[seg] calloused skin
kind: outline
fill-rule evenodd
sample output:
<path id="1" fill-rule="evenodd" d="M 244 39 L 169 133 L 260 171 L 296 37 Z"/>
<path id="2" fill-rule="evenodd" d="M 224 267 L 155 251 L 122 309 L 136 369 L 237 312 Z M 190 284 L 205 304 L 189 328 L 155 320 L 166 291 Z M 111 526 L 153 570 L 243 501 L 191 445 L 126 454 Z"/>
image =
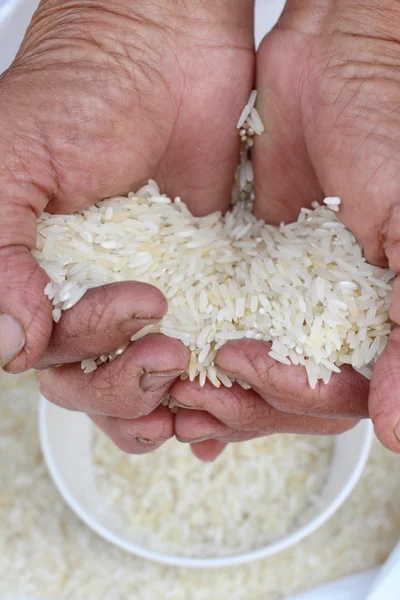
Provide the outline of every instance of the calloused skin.
<path id="1" fill-rule="evenodd" d="M 7 290 L 0 298 L 0 310 L 18 318 L 26 333 L 25 349 L 6 369 L 15 373 L 36 365 L 42 392 L 56 404 L 88 413 L 125 452 L 151 452 L 175 433 L 182 442 L 192 442 L 195 454 L 206 461 L 215 458 L 227 443 L 279 432 L 338 434 L 352 427 L 358 420 L 371 414 L 382 442 L 395 451 L 399 449 L 394 433 L 395 416 L 400 416 L 395 400 L 395 336 L 375 372 L 368 408 L 368 382 L 348 368 L 315 391 L 309 389 L 302 369 L 284 367 L 268 358 L 268 345 L 250 341 L 226 345 L 216 359 L 220 368 L 252 385 L 252 390 L 204 387 L 177 379 L 188 363 L 187 351 L 180 343 L 160 336 L 149 336 L 132 345 L 120 358 L 89 376 L 82 373 L 78 361 L 112 350 L 148 322 L 161 318 L 167 307 L 161 293 L 144 284 L 126 283 L 93 290 L 53 328 L 50 303 L 42 296 L 46 278 L 27 251 L 35 244 L 35 217 L 43 211 L 72 212 L 103 197 L 127 192 L 152 176 L 169 193 L 182 195 L 198 214 L 226 208 L 237 155 L 236 120 L 253 84 L 252 2 L 136 2 L 121 0 L 110 9 L 102 2 L 81 3 L 43 0 L 13 68 L 0 80 L 0 120 L 1 132 L 0 199 L 5 216 L 0 224 L 0 288 Z M 257 84 L 266 132 L 255 144 L 257 213 L 272 222 L 294 218 L 302 206 L 331 193 L 343 197 L 342 219 L 364 243 L 369 259 L 383 265 L 396 245 L 394 237 L 382 237 L 396 192 L 395 165 L 396 69 L 388 64 L 397 57 L 394 41 L 383 41 L 382 11 L 371 4 L 366 20 L 371 29 L 369 36 L 360 35 L 361 18 L 350 2 L 291 0 L 277 29 L 265 39 L 257 58 Z M 175 418 L 160 402 L 168 390 L 181 408 Z M 392 93 L 392 103 L 379 102 L 380 92 L 384 100 Z M 388 389 L 385 368 L 394 385 Z M 212 107 L 212 118 L 201 118 Z"/>
<path id="2" fill-rule="evenodd" d="M 371 263 L 390 268 L 398 274 L 400 267 L 400 145 L 400 55 L 399 42 L 400 4 L 391 0 L 372 0 L 367 3 L 350 0 L 290 0 L 276 28 L 266 37 L 257 54 L 257 87 L 259 91 L 259 109 L 266 127 L 265 133 L 256 141 L 254 155 L 257 215 L 272 223 L 295 220 L 301 207 L 328 196 L 341 196 L 342 202 L 339 217 L 363 244 L 367 258 Z M 197 385 L 178 381 L 171 390 L 175 402 L 193 410 L 181 409 L 176 420 L 176 435 L 184 441 L 208 438 L 221 442 L 217 449 L 200 443 L 196 451 L 213 456 L 228 442 L 247 439 L 275 431 L 334 432 L 345 430 L 360 418 L 371 417 L 378 437 L 385 446 L 395 452 L 400 452 L 400 328 L 391 333 L 389 344 L 375 367 L 371 385 L 347 368 L 327 386 L 321 384 L 314 392 L 309 389 L 302 368 L 286 367 L 268 358 L 268 345 L 253 341 L 236 342 L 224 347 L 216 358 L 218 366 L 251 385 L 254 390 L 246 392 L 236 385 L 230 390 L 199 389 Z M 400 324 L 400 283 L 396 279 L 390 316 L 396 324 Z"/>

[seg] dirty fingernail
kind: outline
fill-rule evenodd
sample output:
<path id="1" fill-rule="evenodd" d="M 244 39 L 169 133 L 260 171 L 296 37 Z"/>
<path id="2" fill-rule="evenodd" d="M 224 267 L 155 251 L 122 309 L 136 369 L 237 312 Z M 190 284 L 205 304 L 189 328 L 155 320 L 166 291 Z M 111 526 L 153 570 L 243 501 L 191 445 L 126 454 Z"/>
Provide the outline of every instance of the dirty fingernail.
<path id="1" fill-rule="evenodd" d="M 142 376 L 140 380 L 140 386 L 143 391 L 148 392 L 155 392 L 161 389 L 170 382 L 172 383 L 175 379 L 181 375 L 183 371 L 181 370 L 167 373 L 149 373 Z"/>
<path id="2" fill-rule="evenodd" d="M 136 437 L 136 440 L 140 443 L 150 445 L 160 445 L 164 443 L 169 439 L 171 438 L 166 438 L 155 440 L 151 440 L 146 438 L 140 437 Z"/>
<path id="3" fill-rule="evenodd" d="M 136 440 L 140 443 L 150 445 L 156 445 L 157 443 L 155 441 L 140 437 L 137 437 Z"/>
<path id="4" fill-rule="evenodd" d="M 24 330 L 18 320 L 7 314 L 0 314 L 0 368 L 6 367 L 13 359 L 17 357 L 25 345 L 26 341 Z"/>

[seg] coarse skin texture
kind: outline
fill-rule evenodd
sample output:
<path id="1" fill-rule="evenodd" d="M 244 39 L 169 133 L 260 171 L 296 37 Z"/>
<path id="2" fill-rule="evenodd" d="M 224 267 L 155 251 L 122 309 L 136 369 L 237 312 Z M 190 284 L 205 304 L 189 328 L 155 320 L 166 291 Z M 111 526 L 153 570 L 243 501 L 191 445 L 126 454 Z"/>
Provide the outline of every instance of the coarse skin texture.
<path id="1" fill-rule="evenodd" d="M 52 329 L 51 306 L 41 294 L 47 279 L 27 252 L 35 245 L 35 218 L 45 209 L 55 212 L 71 212 L 91 204 L 98 198 L 126 192 L 150 177 L 157 177 L 172 194 L 188 190 L 193 198 L 193 210 L 203 214 L 229 204 L 231 183 L 237 160 L 236 133 L 228 124 L 235 121 L 251 90 L 254 60 L 251 2 L 236 2 L 226 15 L 222 4 L 181 2 L 123 1 L 112 3 L 44 0 L 35 15 L 13 66 L 0 78 L 0 155 L 0 199 L 2 214 L 0 229 L 0 287 L 4 292 L 0 301 L 0 310 L 19 318 L 27 337 L 24 351 L 6 367 L 12 373 L 34 366 L 43 357 Z M 199 118 L 203 106 L 214 106 L 213 119 Z"/>
<path id="2" fill-rule="evenodd" d="M 397 274 L 400 270 L 398 234 L 399 206 L 398 144 L 400 123 L 398 66 L 400 62 L 399 41 L 399 4 L 393 0 L 373 0 L 367 3 L 344 0 L 290 0 L 278 25 L 262 44 L 257 57 L 257 86 L 259 93 L 258 109 L 266 127 L 265 134 L 255 141 L 254 159 L 256 190 L 256 213 L 271 222 L 292 220 L 311 198 L 321 201 L 324 196 L 338 195 L 342 198 L 341 219 L 362 243 L 368 260 L 375 264 L 391 267 Z M 376 365 L 369 395 L 368 412 L 373 420 L 378 437 L 391 450 L 400 452 L 399 362 L 400 358 L 399 331 L 396 327 L 391 335 L 388 347 Z M 268 399 L 271 392 L 268 363 L 260 357 L 261 351 L 234 343 L 224 356 L 224 366 L 235 364 L 237 373 L 249 373 L 254 386 Z M 395 282 L 390 316 L 398 325 L 400 300 L 399 284 Z M 229 419 L 229 408 L 235 399 L 233 394 L 231 400 L 224 398 L 226 409 L 220 404 L 219 411 L 223 423 Z M 200 423 L 193 427 L 193 417 L 187 413 L 187 428 L 195 438 L 201 429 Z M 282 379 L 296 381 L 294 372 L 286 369 L 281 374 Z M 303 398 L 303 392 L 294 384 L 298 399 Z M 188 397 L 188 390 L 181 390 L 182 397 Z"/>
<path id="3" fill-rule="evenodd" d="M 400 460 L 376 442 L 361 481 L 341 509 L 319 530 L 289 550 L 255 563 L 230 569 L 212 570 L 192 570 L 168 567 L 137 558 L 104 541 L 81 522 L 66 505 L 50 479 L 40 451 L 37 423 L 37 390 L 32 373 L 12 377 L 0 372 L 0 453 L 8 459 L 0 461 L 0 543 L 8 550 L 0 555 L 0 594 L 20 596 L 70 599 L 80 598 L 124 600 L 144 598 L 148 600 L 208 600 L 216 597 L 220 600 L 279 600 L 330 581 L 380 565 L 398 541 L 400 534 Z"/>
<path id="4" fill-rule="evenodd" d="M 374 0 L 367 2 L 345 0 L 289 0 L 279 23 L 263 42 L 257 57 L 257 87 L 259 94 L 258 108 L 265 126 L 265 133 L 255 141 L 254 159 L 256 194 L 256 211 L 258 215 L 275 224 L 296 218 L 300 208 L 313 199 L 321 202 L 324 196 L 341 196 L 340 219 L 356 236 L 363 245 L 368 261 L 381 266 L 389 266 L 398 274 L 400 270 L 399 217 L 400 179 L 399 175 L 400 91 L 399 71 L 400 59 L 399 33 L 400 5 L 394 0 Z M 388 347 L 375 368 L 369 396 L 368 410 L 380 440 L 393 451 L 400 452 L 400 414 L 399 391 L 400 351 L 399 328 L 391 334 Z M 251 354 L 238 343 L 224 357 L 224 365 L 235 363 L 238 372 L 252 372 L 252 361 L 259 355 L 256 349 Z M 390 316 L 396 324 L 400 323 L 400 285 L 395 282 Z M 266 396 L 269 390 L 260 376 L 258 383 Z M 281 374 L 287 380 L 294 377 L 289 369 Z M 262 360 L 257 360 L 257 366 L 262 367 Z M 192 428 L 193 436 L 199 432 Z"/>
<path id="5" fill-rule="evenodd" d="M 155 321 L 165 312 L 165 301 L 155 288 L 120 285 L 109 290 L 99 289 L 89 295 L 61 327 L 53 328 L 50 302 L 41 294 L 48 280 L 29 253 L 36 240 L 36 217 L 44 210 L 71 212 L 110 194 L 126 192 L 150 177 L 158 177 L 172 193 L 188 189 L 194 202 L 193 210 L 202 213 L 228 206 L 232 179 L 237 161 L 237 136 L 230 124 L 234 123 L 252 88 L 254 74 L 253 1 L 187 2 L 140 0 L 122 2 L 43 0 L 31 23 L 17 57 L 10 69 L 0 77 L 0 205 L 2 212 L 0 227 L 0 311 L 18 318 L 25 332 L 26 344 L 14 360 L 4 360 L 0 347 L 0 366 L 15 374 L 33 366 L 52 366 L 93 357 L 92 342 L 104 353 L 118 338 L 118 346 L 137 331 L 139 319 Z M 152 347 L 136 354 L 136 377 L 127 376 L 122 363 L 112 379 L 86 386 L 86 399 L 120 388 L 121 411 L 126 403 L 125 385 L 140 392 L 131 398 L 131 415 L 139 429 L 144 405 L 155 410 L 160 400 L 154 391 L 142 390 L 140 380 L 146 374 L 147 384 L 165 391 L 188 363 L 182 348 L 151 338 Z M 158 440 L 162 420 L 163 437 L 173 435 L 173 420 L 169 412 L 161 417 L 158 410 L 154 418 L 153 439 Z M 69 367 L 57 370 L 68 388 L 71 375 Z M 213 107 L 213 120 L 199 117 L 203 106 Z M 172 357 L 166 374 L 162 371 L 162 352 Z M 56 397 L 61 393 L 57 384 L 52 391 Z"/>
<path id="6" fill-rule="evenodd" d="M 353 221 L 358 227 L 357 234 L 366 247 L 374 247 L 370 239 L 364 241 L 360 233 L 367 220 L 360 217 L 357 207 L 361 205 L 360 201 L 355 202 L 354 217 L 350 219 L 351 214 L 349 196 L 346 182 L 353 181 L 355 190 L 363 190 L 364 185 L 359 182 L 359 171 L 365 168 L 364 184 L 372 172 L 376 171 L 381 141 L 385 149 L 384 156 L 389 157 L 395 155 L 393 140 L 396 122 L 396 109 L 394 88 L 397 88 L 396 71 L 397 48 L 396 37 L 392 30 L 395 22 L 396 13 L 390 12 L 390 19 L 386 18 L 387 36 L 380 29 L 378 37 L 370 28 L 373 23 L 386 23 L 382 16 L 384 10 L 393 11 L 393 3 L 371 3 L 371 10 L 367 11 L 362 7 L 355 13 L 350 3 L 321 2 L 309 3 L 302 6 L 298 3 L 289 3 L 280 28 L 276 29 L 264 44 L 259 54 L 259 86 L 262 92 L 261 100 L 266 106 L 260 111 L 271 116 L 266 120 L 267 128 L 264 140 L 258 147 L 264 150 L 265 159 L 256 160 L 256 173 L 262 174 L 265 188 L 271 189 L 271 194 L 276 197 L 279 203 L 283 196 L 278 186 L 287 185 L 290 197 L 303 196 L 308 199 L 314 195 L 321 199 L 323 195 L 319 181 L 321 168 L 318 172 L 318 177 L 315 177 L 314 162 L 332 166 L 330 180 L 339 181 L 342 189 L 323 189 L 326 195 L 341 195 L 344 201 L 344 210 L 343 217 L 350 226 Z M 13 86 L 7 88 L 10 93 L 7 98 L 6 86 L 2 88 L 2 105 L 7 100 L 2 127 L 5 150 L 2 155 L 8 157 L 4 164 L 1 180 L 4 190 L 4 197 L 15 198 L 14 205 L 13 221 L 11 221 L 7 201 L 4 219 L 5 228 L 4 239 L 14 230 L 15 244 L 21 243 L 20 232 L 24 233 L 24 244 L 33 243 L 34 235 L 20 226 L 26 220 L 21 216 L 28 214 L 24 203 L 28 197 L 32 201 L 43 196 L 42 188 L 47 195 L 49 191 L 48 178 L 44 178 L 47 182 L 47 187 L 40 186 L 40 195 L 36 184 L 32 189 L 32 179 L 25 167 L 34 161 L 34 173 L 39 173 L 38 165 L 48 165 L 48 154 L 43 151 L 43 143 L 36 152 L 27 152 L 29 145 L 25 142 L 32 140 L 32 131 L 36 132 L 36 128 L 31 125 L 32 121 L 44 121 L 39 108 L 46 103 L 46 98 L 38 87 L 39 83 L 46 83 L 47 77 L 37 70 L 19 69 L 18 62 L 2 81 Z M 34 364 L 46 346 L 50 332 L 50 306 L 40 299 L 38 291 L 45 284 L 43 273 L 34 268 L 34 262 L 27 262 L 26 251 L 18 253 L 17 247 L 13 245 L 13 250 L 3 250 L 3 260 L 1 264 L 9 268 L 9 277 L 1 276 L 2 289 L 6 289 L 7 293 L 0 300 L 0 310 L 7 310 L 13 314 L 20 317 L 28 334 L 27 346 L 20 358 L 9 366 L 9 370 L 22 369 L 29 364 Z M 115 70 L 115 57 L 105 61 L 107 65 L 111 65 L 111 72 L 102 70 L 102 86 L 96 81 L 92 86 L 93 72 L 99 73 L 99 69 L 89 69 L 88 56 L 92 60 L 92 52 L 95 45 L 100 57 L 104 57 L 104 39 L 110 40 L 109 29 L 105 26 L 104 13 L 97 4 L 97 10 L 85 12 L 85 16 L 96 14 L 96 19 L 84 21 L 86 25 L 93 22 L 93 26 L 101 35 L 95 37 L 97 44 L 87 41 L 87 34 L 78 27 L 80 33 L 76 34 L 77 18 L 71 28 L 66 18 L 61 31 L 69 32 L 73 40 L 78 39 L 78 43 L 73 45 L 77 53 L 74 65 L 67 66 L 65 71 L 74 73 L 62 81 L 65 92 L 60 102 L 62 106 L 67 106 L 74 122 L 77 117 L 71 105 L 76 106 L 76 98 L 82 99 L 81 91 L 89 91 L 87 105 L 96 107 L 100 96 L 108 89 L 104 82 L 113 82 Z M 373 383 L 369 412 L 376 422 L 376 429 L 383 442 L 394 450 L 399 450 L 395 429 L 396 422 L 399 417 L 396 396 L 396 374 L 398 370 L 393 362 L 393 353 L 390 349 L 396 350 L 396 344 L 391 344 L 386 355 L 388 359 L 379 363 Z M 367 114 L 369 109 L 373 113 L 371 123 L 377 124 L 380 118 L 380 109 L 376 100 L 377 94 L 383 84 L 383 89 L 393 100 L 392 109 L 388 108 L 388 103 L 382 103 L 383 122 L 387 130 L 383 127 L 383 135 L 378 135 L 377 146 L 368 157 L 365 153 L 366 148 L 375 138 L 366 131 L 364 126 L 370 122 L 367 118 L 348 118 L 345 127 L 335 127 L 326 132 L 323 127 L 328 123 L 332 124 L 332 116 L 336 112 L 342 114 L 343 102 L 340 93 L 330 94 L 331 84 L 330 78 L 325 76 L 327 66 L 333 63 L 339 85 L 339 92 L 343 87 L 351 97 L 352 85 L 357 91 L 357 83 L 366 79 L 360 89 L 361 97 L 353 93 L 354 98 L 345 100 L 344 112 L 354 116 Z M 76 181 L 76 165 L 79 165 L 80 178 L 84 184 L 86 180 L 94 181 L 94 173 L 104 183 L 105 167 L 114 164 L 109 158 L 116 152 L 117 144 L 111 145 L 107 143 L 107 161 L 100 162 L 95 158 L 88 167 L 93 167 L 93 171 L 82 169 L 82 152 L 70 154 L 76 159 L 68 162 L 68 168 Z M 251 78 L 250 73 L 242 62 L 234 59 L 228 62 L 238 75 L 237 79 L 228 75 L 224 78 L 219 70 L 219 83 L 228 82 L 229 92 L 235 93 L 240 88 L 241 99 L 237 96 L 237 115 L 248 95 L 250 84 L 246 92 L 243 88 L 243 81 Z M 34 62 L 55 54 L 59 57 L 63 51 L 60 47 L 60 30 L 54 29 L 55 39 L 49 32 L 53 31 L 49 21 L 44 19 L 47 30 L 46 49 L 41 52 L 32 53 L 28 61 L 31 67 Z M 389 160 L 384 163 L 388 165 L 389 177 L 383 182 L 387 192 L 383 193 L 380 187 L 374 195 L 380 198 L 390 198 L 374 208 L 377 215 L 381 214 L 380 208 L 388 204 L 396 194 L 391 193 L 391 183 L 396 181 L 397 170 Z M 310 119 L 305 119 L 307 107 L 316 107 L 312 114 L 321 112 L 320 118 L 315 121 L 318 132 L 311 131 L 313 140 L 320 140 L 319 146 L 312 154 L 308 152 L 309 139 L 305 139 L 304 133 L 306 126 L 310 128 Z M 235 356 L 237 370 L 244 372 L 252 365 L 252 355 L 247 352 L 248 346 L 235 345 L 231 350 L 231 358 Z M 270 390 L 268 386 L 271 363 L 263 359 L 257 361 L 257 366 L 262 367 L 258 383 L 264 397 L 268 397 Z M 35 76 L 35 85 L 31 86 L 34 92 L 29 97 L 29 106 L 27 112 L 28 101 L 20 98 L 18 83 L 20 74 L 29 78 Z M 331 397 L 324 401 L 324 413 L 329 408 L 331 415 L 343 417 L 343 413 L 336 407 L 334 389 Z M 365 387 L 363 393 L 356 396 L 354 402 L 358 406 L 357 413 L 368 414 L 365 399 Z M 237 46 L 241 39 L 235 27 L 235 35 L 230 28 L 229 56 L 231 56 L 232 45 Z M 237 55 L 248 57 L 244 62 L 252 64 L 252 44 L 246 41 L 246 50 Z M 61 122 L 55 128 L 53 124 L 52 132 L 67 132 L 64 136 L 68 141 L 68 131 L 75 131 Z M 15 173 L 21 172 L 15 167 L 20 167 L 22 161 L 24 165 L 24 172 L 29 174 L 23 181 L 15 182 Z M 221 125 L 225 124 L 226 106 L 231 105 L 230 94 L 222 94 L 225 109 L 222 112 Z M 231 22 L 238 4 L 233 4 L 226 5 L 228 17 L 225 21 Z M 66 11 L 61 11 L 61 18 L 76 13 L 77 3 L 72 6 L 69 2 Z M 26 123 L 26 140 L 22 139 L 16 123 Z M 47 63 L 43 63 L 46 74 L 50 73 L 50 84 L 57 77 Z M 210 128 L 207 140 L 215 136 L 221 140 L 220 129 Z M 90 123 L 86 114 L 93 114 L 93 110 L 86 113 L 84 140 L 91 140 L 87 133 Z M 284 381 L 291 379 L 296 382 L 294 373 L 284 370 Z M 82 73 L 91 79 L 83 85 L 76 76 Z M 235 396 L 226 400 L 226 417 L 229 417 L 230 402 L 235 402 Z M 245 35 L 246 40 L 251 40 L 251 16 L 247 20 L 249 28 Z M 325 93 L 323 97 L 318 93 L 318 88 L 325 79 Z M 252 397 L 242 401 L 249 410 L 252 405 Z M 119 121 L 121 135 L 130 130 L 128 125 L 121 126 Z M 361 159 L 357 169 L 352 161 L 355 156 Z M 54 116 L 54 97 L 48 110 Z M 71 374 L 68 367 L 64 387 L 66 387 Z M 126 122 L 130 124 L 130 112 L 124 111 Z M 96 123 L 115 124 L 111 118 Z M 79 64 L 79 56 L 82 51 L 85 57 L 83 64 Z M 57 377 L 53 376 L 59 385 L 62 373 L 58 370 Z M 358 152 L 357 141 L 361 142 L 366 141 L 361 148 L 362 152 Z M 302 397 L 302 389 L 295 385 L 299 398 Z M 314 100 L 306 103 L 307 93 L 313 96 Z M 268 181 L 274 173 L 274 183 L 270 188 Z M 27 276 L 13 276 L 19 269 Z M 324 188 L 329 188 L 329 180 L 325 175 Z M 35 48 L 40 50 L 40 40 L 35 39 Z M 64 185 L 67 173 L 64 167 L 62 183 Z M 18 153 L 13 152 L 10 157 L 9 148 L 16 148 Z M 270 217 L 276 219 L 279 215 L 273 213 L 271 208 Z M 39 347 L 33 348 L 33 340 L 38 340 Z M 368 96 L 368 89 L 372 85 L 374 93 Z M 129 183 L 135 183 L 134 178 L 130 172 Z M 338 179 L 338 169 L 341 165 L 343 170 Z M 367 32 L 367 36 L 360 35 L 364 27 Z M 205 57 L 204 53 L 195 53 L 196 57 Z M 346 33 L 342 32 L 344 21 L 347 27 Z M 71 81 L 73 81 L 74 95 L 70 90 Z M 360 104 L 356 99 L 364 97 L 364 101 Z M 49 189 L 54 192 L 58 189 L 53 185 Z M 391 335 L 394 343 L 398 333 Z M 122 23 L 119 19 L 113 19 L 113 23 Z M 23 65 L 23 57 L 19 56 L 19 63 Z M 211 101 L 206 105 L 219 106 Z M 35 24 L 36 29 L 40 23 L 40 17 Z M 119 156 L 118 165 L 124 162 Z M 75 142 L 82 140 L 75 135 Z M 94 59 L 94 65 L 98 59 L 97 53 Z M 358 133 L 354 128 L 362 126 Z M 380 365 L 384 365 L 379 377 Z M 56 167 L 59 171 L 59 162 L 55 162 Z M 34 216 L 28 211 L 33 223 Z M 49 140 L 45 140 L 44 147 L 48 145 Z M 192 430 L 194 440 L 197 432 Z M 392 309 L 396 311 L 396 300 Z M 363 71 L 364 67 L 368 72 L 366 76 Z M 281 146 L 279 140 L 283 140 L 284 146 Z M 306 194 L 300 191 L 306 187 Z M 283 213 L 278 220 L 286 217 Z M 349 164 L 353 167 L 349 174 Z M 372 210 L 366 215 L 370 218 Z M 198 111 L 195 122 L 198 123 Z M 304 153 L 299 150 L 306 147 Z M 288 176 L 288 172 L 297 174 Z M 294 213 L 298 214 L 298 205 Z M 36 320 L 31 317 L 38 314 Z M 377 56 L 384 58 L 377 61 Z M 286 69 L 281 69 L 284 62 Z M 217 156 L 217 163 L 222 154 Z M 369 203 L 371 210 L 374 203 Z M 259 195 L 261 203 L 263 194 Z M 220 24 L 217 18 L 214 23 Z M 105 65 L 102 59 L 99 64 Z M 99 128 L 95 132 L 98 137 Z M 257 357 L 261 351 L 255 352 Z M 23 293 L 16 290 L 24 289 Z M 307 14 L 307 24 L 304 18 Z M 91 53 L 86 53 L 90 47 Z M 163 52 L 163 57 L 169 53 Z M 77 70 L 77 64 L 82 68 Z M 17 72 L 19 77 L 13 77 Z M 92 94 L 95 89 L 98 94 Z M 97 107 L 95 113 L 100 113 Z M 352 128 L 346 127 L 352 123 Z M 94 189 L 89 185 L 89 191 Z M 318 401 L 318 395 L 313 401 Z M 332 152 L 332 161 L 329 156 Z M 358 388 L 363 387 L 357 383 Z M 65 44 L 64 38 L 61 45 Z M 368 102 L 371 97 L 373 102 Z M 104 195 L 109 195 L 105 190 Z M 29 118 L 25 119 L 27 113 Z"/>

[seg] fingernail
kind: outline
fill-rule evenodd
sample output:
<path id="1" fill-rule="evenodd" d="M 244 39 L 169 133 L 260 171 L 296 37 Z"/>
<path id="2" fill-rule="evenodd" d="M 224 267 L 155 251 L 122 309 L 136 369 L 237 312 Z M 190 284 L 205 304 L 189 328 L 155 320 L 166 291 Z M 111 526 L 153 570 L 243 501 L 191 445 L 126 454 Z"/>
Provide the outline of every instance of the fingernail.
<path id="1" fill-rule="evenodd" d="M 171 404 L 175 407 L 190 410 L 196 410 L 194 407 L 183 404 L 183 403 L 172 398 L 170 398 L 170 406 Z"/>
<path id="2" fill-rule="evenodd" d="M 136 440 L 141 443 L 149 445 L 158 445 L 162 444 L 171 438 L 168 438 L 157 440 L 152 440 L 145 438 L 140 437 L 136 437 Z"/>
<path id="3" fill-rule="evenodd" d="M 193 439 L 187 440 L 182 438 L 177 434 L 175 434 L 177 441 L 183 444 L 193 444 L 202 442 L 211 439 L 211 437 L 209 436 L 205 436 Z"/>
<path id="4" fill-rule="evenodd" d="M 173 371 L 168 373 L 149 373 L 142 376 L 140 380 L 140 386 L 143 391 L 148 392 L 155 392 L 161 389 L 168 383 L 173 381 L 182 374 L 182 370 L 177 371 Z"/>
<path id="5" fill-rule="evenodd" d="M 157 442 L 145 438 L 137 437 L 136 440 L 140 443 L 146 444 L 149 445 L 156 445 L 157 443 Z"/>
<path id="6" fill-rule="evenodd" d="M 7 314 L 0 314 L 0 368 L 4 368 L 15 358 L 16 358 L 24 347 L 26 342 L 25 334 L 23 329 L 19 322 L 13 317 Z"/>

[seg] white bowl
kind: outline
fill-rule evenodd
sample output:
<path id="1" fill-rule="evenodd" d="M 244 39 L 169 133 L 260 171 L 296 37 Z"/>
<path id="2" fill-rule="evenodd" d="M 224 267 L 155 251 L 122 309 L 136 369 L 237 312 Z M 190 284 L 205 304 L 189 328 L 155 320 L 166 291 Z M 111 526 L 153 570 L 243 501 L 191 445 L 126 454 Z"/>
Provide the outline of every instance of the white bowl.
<path id="1" fill-rule="evenodd" d="M 106 540 L 129 552 L 142 557 L 173 566 L 206 568 L 227 567 L 246 563 L 275 554 L 292 546 L 313 532 L 330 518 L 343 503 L 352 491 L 359 479 L 367 461 L 373 437 L 373 430 L 370 421 L 364 421 L 352 430 L 338 437 L 335 442 L 333 457 L 329 476 L 321 496 L 321 502 L 309 509 L 301 518 L 301 526 L 279 540 L 249 552 L 224 557 L 206 558 L 196 558 L 158 553 L 136 541 L 134 532 L 124 525 L 117 514 L 111 511 L 105 512 L 100 508 L 104 504 L 95 486 L 93 470 L 91 464 L 91 454 L 94 428 L 89 419 L 81 413 L 67 411 L 47 402 L 43 397 L 40 406 L 39 419 L 40 435 L 43 454 L 53 481 L 66 502 L 84 523 Z"/>

